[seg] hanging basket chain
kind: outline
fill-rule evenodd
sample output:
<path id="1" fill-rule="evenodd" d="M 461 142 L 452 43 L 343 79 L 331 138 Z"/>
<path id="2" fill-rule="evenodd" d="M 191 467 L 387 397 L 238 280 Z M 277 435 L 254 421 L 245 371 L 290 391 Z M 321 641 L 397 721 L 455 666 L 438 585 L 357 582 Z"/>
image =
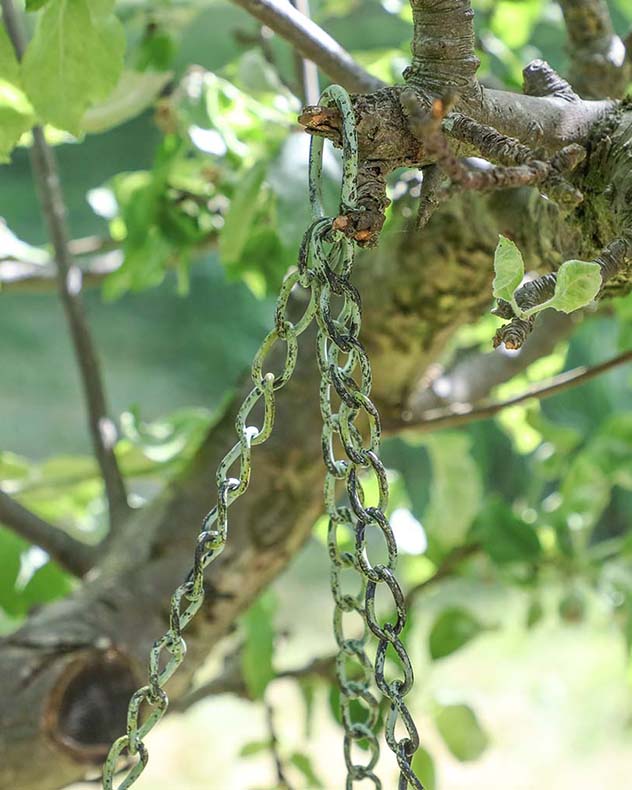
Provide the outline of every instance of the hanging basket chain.
<path id="1" fill-rule="evenodd" d="M 400 637 L 406 623 L 404 595 L 394 573 L 397 560 L 396 540 L 385 513 L 388 505 L 389 487 L 385 469 L 379 457 L 381 428 L 379 414 L 370 397 L 372 379 L 371 364 L 359 338 L 361 319 L 361 297 L 350 281 L 354 260 L 355 244 L 343 233 L 345 213 L 357 210 L 357 142 L 354 113 L 347 92 L 333 85 L 320 97 L 319 106 L 337 105 L 343 121 L 343 174 L 340 211 L 342 221 L 325 219 L 321 193 L 323 138 L 312 138 L 310 153 L 310 197 L 316 226 L 303 246 L 299 268 L 316 279 L 317 358 L 321 375 L 320 403 L 323 420 L 322 445 L 326 469 L 325 504 L 329 517 L 328 548 L 332 562 L 331 583 L 335 605 L 334 632 L 339 650 L 336 663 L 341 699 L 341 712 L 345 732 L 344 751 L 347 770 L 346 790 L 352 790 L 355 781 L 369 780 L 376 789 L 383 786 L 373 770 L 379 758 L 379 746 L 374 729 L 378 714 L 378 702 L 369 689 L 372 674 L 379 690 L 390 703 L 385 726 L 385 740 L 395 755 L 400 769 L 399 789 L 424 790 L 410 763 L 420 741 L 417 730 L 404 698 L 413 686 L 413 668 Z M 380 584 L 390 591 L 397 621 L 380 624 L 375 607 L 375 594 Z M 367 550 L 367 532 L 373 528 L 385 542 L 386 563 L 371 564 Z M 358 471 L 366 470 L 377 480 L 378 500 L 376 506 L 365 506 L 365 495 Z M 365 623 L 361 636 L 345 637 L 343 626 L 344 613 L 357 612 Z M 344 572 L 352 569 L 360 578 L 360 591 L 354 596 L 342 591 Z M 387 656 L 400 666 L 401 677 L 389 681 L 384 677 Z M 378 644 L 373 672 L 366 651 L 369 632 L 376 636 Z M 354 741 L 369 748 L 365 764 L 354 760 Z M 336 483 L 344 484 L 349 506 L 340 506 Z M 345 452 L 345 459 L 335 459 L 336 436 Z M 368 438 L 365 446 L 358 420 L 368 423 Z M 399 721 L 406 733 L 401 739 L 395 733 Z M 332 401 L 336 395 L 340 403 L 336 413 Z M 355 549 L 348 551 L 349 541 Z"/>
<path id="2" fill-rule="evenodd" d="M 320 402 L 323 419 L 323 455 L 326 468 L 325 503 L 330 520 L 328 544 L 332 565 L 331 581 L 335 604 L 334 629 L 339 649 L 336 664 L 340 687 L 348 790 L 354 782 L 369 779 L 378 790 L 383 785 L 373 771 L 379 757 L 379 744 L 375 731 L 380 705 L 371 690 L 373 680 L 390 705 L 385 727 L 386 740 L 397 759 L 400 770 L 399 790 L 424 790 L 410 763 L 420 739 L 404 699 L 413 684 L 413 669 L 400 638 L 406 619 L 404 596 L 394 574 L 397 557 L 396 541 L 385 514 L 388 501 L 388 480 L 379 456 L 380 417 L 370 398 L 371 364 L 358 338 L 361 312 L 360 295 L 350 281 L 354 258 L 354 243 L 343 234 L 338 220 L 357 207 L 357 141 L 354 115 L 347 92 L 338 86 L 329 87 L 320 99 L 322 107 L 336 103 L 343 117 L 343 173 L 339 219 L 325 216 L 321 188 L 323 139 L 312 138 L 309 173 L 310 197 L 314 219 L 302 239 L 298 268 L 285 277 L 274 312 L 274 325 L 255 355 L 251 370 L 253 386 L 235 417 L 238 440 L 221 461 L 216 472 L 217 504 L 204 518 L 195 549 L 193 568 L 171 597 L 169 629 L 151 648 L 147 684 L 136 691 L 129 702 L 126 733 L 114 742 L 103 766 L 103 790 L 113 790 L 120 757 L 136 758 L 115 789 L 124 790 L 132 786 L 147 765 L 148 752 L 143 740 L 167 711 L 168 699 L 164 686 L 183 661 L 187 647 L 181 634 L 204 602 L 204 571 L 226 546 L 229 506 L 247 490 L 250 480 L 252 448 L 268 440 L 275 418 L 275 394 L 289 382 L 296 366 L 299 336 L 317 319 L 317 355 L 321 378 Z M 375 596 L 378 585 L 386 585 L 395 601 L 396 622 L 380 624 L 375 611 Z M 387 564 L 370 564 L 366 549 L 366 531 L 376 526 L 386 541 Z M 286 315 L 291 292 L 299 286 L 311 292 L 308 304 L 300 320 L 293 322 Z M 357 472 L 371 469 L 378 483 L 379 501 L 376 507 L 365 507 L 365 494 Z M 285 344 L 285 361 L 281 374 L 264 373 L 266 359 L 277 344 Z M 355 611 L 363 620 L 363 633 L 350 639 L 343 634 L 343 614 Z M 342 593 L 342 574 L 347 568 L 359 573 L 361 589 L 355 596 Z M 401 667 L 403 677 L 388 682 L 383 674 L 389 649 Z M 369 758 L 365 765 L 353 761 L 354 742 L 368 747 Z M 247 425 L 251 412 L 262 401 L 264 409 L 261 427 Z M 350 506 L 337 506 L 336 481 L 344 481 Z M 373 667 L 365 649 L 371 632 L 379 641 Z M 354 537 L 355 551 L 342 550 L 341 527 Z M 357 421 L 362 415 L 369 422 L 369 440 L 366 448 Z M 335 460 L 334 437 L 339 436 L 347 458 Z M 354 703 L 361 700 L 365 710 L 362 720 L 354 720 Z M 398 740 L 394 730 L 401 721 L 407 734 Z M 339 411 L 333 412 L 332 388 L 340 399 Z M 237 478 L 228 474 L 237 462 L 239 467 Z M 352 376 L 359 369 L 360 385 Z M 342 307 L 336 311 L 334 304 L 342 300 Z"/>

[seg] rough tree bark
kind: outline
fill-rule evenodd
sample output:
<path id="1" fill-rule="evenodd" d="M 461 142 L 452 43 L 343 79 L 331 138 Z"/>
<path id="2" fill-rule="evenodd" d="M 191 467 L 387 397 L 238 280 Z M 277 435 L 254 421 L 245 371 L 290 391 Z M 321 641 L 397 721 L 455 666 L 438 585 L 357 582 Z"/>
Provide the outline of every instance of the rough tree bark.
<path id="1" fill-rule="evenodd" d="M 491 304 L 492 255 L 499 231 L 514 238 L 524 252 L 528 267 L 541 273 L 553 271 L 567 257 L 594 257 L 615 238 L 630 242 L 632 183 L 632 110 L 624 103 L 582 100 L 538 65 L 526 73 L 529 96 L 485 90 L 476 82 L 469 0 L 412 0 L 415 19 L 412 68 L 406 73 L 407 86 L 387 87 L 354 97 L 365 176 L 376 189 L 393 167 L 432 164 L 412 129 L 403 94 L 411 90 L 422 109 L 450 89 L 457 91 L 457 108 L 466 115 L 549 156 L 572 142 L 586 147 L 586 159 L 571 177 L 573 186 L 583 194 L 583 203 L 569 210 L 541 197 L 536 189 L 520 188 L 482 194 L 463 192 L 437 209 L 420 233 L 411 220 L 359 257 L 356 281 L 364 300 L 363 339 L 375 366 L 374 397 L 391 431 L 404 428 L 421 401 L 437 405 L 425 391 L 428 370 L 458 327 L 479 317 Z M 209 502 L 215 465 L 234 440 L 233 427 L 238 397 L 206 438 L 190 467 L 143 510 L 133 512 L 106 546 L 74 595 L 32 613 L 23 627 L 0 642 L 0 677 L 3 691 L 0 712 L 0 787 L 45 790 L 70 783 L 103 758 L 112 740 L 124 731 L 128 697 L 143 679 L 149 648 L 166 627 L 169 595 L 190 568 L 195 536 Z M 308 332 L 302 337 L 300 361 L 291 384 L 281 393 L 274 437 L 254 452 L 253 480 L 247 495 L 232 508 L 227 551 L 208 569 L 209 596 L 186 633 L 188 656 L 167 690 L 176 700 L 189 686 L 195 667 L 234 626 L 235 619 L 299 552 L 321 507 L 320 418 L 317 407 L 318 378 L 313 359 L 314 338 Z M 303 117 L 311 132 L 336 137 L 336 116 L 313 110 Z M 630 285 L 630 250 L 627 246 L 615 281 L 618 291 Z M 380 211 L 380 196 L 366 190 L 369 210 Z M 473 146 L 458 141 L 452 148 L 455 155 L 471 152 Z M 355 68 L 347 74 L 354 88 L 361 77 Z M 485 394 L 485 384 L 471 380 L 476 393 Z M 318 46 L 310 50 L 310 58 L 320 63 Z M 239 3 L 243 5 L 274 6 L 275 2 Z M 568 332 L 569 322 L 562 321 L 556 331 Z"/>

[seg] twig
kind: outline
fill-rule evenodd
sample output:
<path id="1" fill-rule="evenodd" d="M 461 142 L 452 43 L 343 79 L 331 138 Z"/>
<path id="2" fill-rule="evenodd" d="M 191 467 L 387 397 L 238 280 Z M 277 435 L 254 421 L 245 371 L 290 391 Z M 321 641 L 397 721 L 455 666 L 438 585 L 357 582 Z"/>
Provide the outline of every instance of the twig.
<path id="1" fill-rule="evenodd" d="M 586 151 L 582 146 L 575 144 L 567 145 L 548 161 L 543 161 L 518 141 L 459 113 L 449 116 L 455 97 L 434 98 L 428 111 L 413 89 L 404 92 L 400 100 L 411 131 L 423 145 L 424 154 L 432 161 L 437 163 L 450 178 L 451 184 L 437 191 L 436 200 L 446 199 L 455 185 L 460 190 L 484 191 L 540 185 L 542 190 L 565 210 L 574 209 L 583 199 L 582 194 L 563 177 L 564 173 L 574 170 L 585 157 Z M 479 153 L 491 159 L 501 159 L 511 164 L 505 166 L 492 165 L 486 168 L 473 168 L 454 154 L 445 136 L 444 131 L 476 148 Z"/>
<path id="2" fill-rule="evenodd" d="M 44 520 L 24 507 L 0 489 L 0 521 L 18 535 L 37 545 L 48 553 L 52 559 L 72 574 L 79 577 L 83 576 L 94 564 L 96 557 L 96 552 L 95 548 L 76 540 L 60 529 Z"/>
<path id="3" fill-rule="evenodd" d="M 10 258 L 0 260 L 0 296 L 7 292 L 46 292 L 57 287 L 57 264 L 53 261 L 43 264 L 37 264 L 27 261 Z M 107 276 L 122 266 L 123 256 L 121 250 L 113 250 L 90 258 L 88 262 L 80 266 L 82 279 L 82 289 L 100 285 Z"/>
<path id="4" fill-rule="evenodd" d="M 265 708 L 267 725 L 269 737 L 269 747 L 274 764 L 276 773 L 277 782 L 279 790 L 293 790 L 285 774 L 285 768 L 279 750 L 279 743 L 274 720 L 274 710 L 271 704 L 267 700 L 264 702 Z"/>
<path id="5" fill-rule="evenodd" d="M 420 230 L 425 227 L 433 213 L 443 201 L 444 197 L 444 193 L 442 189 L 442 180 L 443 178 L 441 170 L 436 163 L 423 168 L 422 173 L 422 182 L 421 186 L 418 210 L 416 220 L 416 229 Z"/>
<path id="6" fill-rule="evenodd" d="M 616 276 L 624 269 L 632 255 L 632 235 L 612 240 L 593 261 L 601 268 L 601 289 L 596 298 L 601 298 L 606 294 L 609 282 L 616 280 Z M 498 305 L 492 312 L 502 318 L 511 319 L 508 323 L 498 329 L 493 342 L 495 348 L 504 343 L 508 349 L 520 349 L 534 327 L 538 315 L 535 314 L 527 318 L 515 317 L 510 304 L 499 298 Z M 557 273 L 553 272 L 534 279 L 521 286 L 515 293 L 515 299 L 521 310 L 528 310 L 547 301 L 553 297 L 557 281 Z"/>
<path id="7" fill-rule="evenodd" d="M 384 86 L 383 82 L 366 72 L 336 41 L 317 25 L 298 11 L 286 0 L 232 0 L 237 4 L 285 39 L 304 57 L 316 63 L 329 78 L 352 92 L 364 93 L 374 91 Z"/>
<path id="8" fill-rule="evenodd" d="M 488 419 L 505 409 L 519 404 L 531 399 L 544 399 L 582 384 L 615 368 L 632 362 L 632 349 L 606 361 L 590 367 L 580 366 L 533 385 L 520 394 L 502 401 L 484 403 L 456 403 L 443 409 L 430 410 L 417 415 L 412 415 L 402 423 L 402 427 L 413 429 L 418 433 L 460 426 L 473 421 Z"/>
<path id="9" fill-rule="evenodd" d="M 37 185 L 41 207 L 48 229 L 56 260 L 58 290 L 71 336 L 80 373 L 88 415 L 89 427 L 96 458 L 102 473 L 112 527 L 117 526 L 128 512 L 126 490 L 114 453 L 117 436 L 116 427 L 109 417 L 99 362 L 86 317 L 81 296 L 81 270 L 75 265 L 70 251 L 65 209 L 54 153 L 46 141 L 42 127 L 36 125 L 32 130 L 33 144 L 29 150 L 34 177 Z M 12 0 L 1 0 L 4 21 L 18 58 L 22 58 L 25 46 Z"/>

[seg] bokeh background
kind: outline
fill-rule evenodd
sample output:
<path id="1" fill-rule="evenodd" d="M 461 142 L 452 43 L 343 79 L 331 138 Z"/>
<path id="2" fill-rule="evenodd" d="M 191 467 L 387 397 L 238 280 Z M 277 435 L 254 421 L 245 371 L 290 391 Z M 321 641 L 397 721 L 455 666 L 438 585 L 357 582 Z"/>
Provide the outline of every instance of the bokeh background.
<path id="1" fill-rule="evenodd" d="M 418 677 L 412 703 L 440 790 L 529 790 L 537 788 L 626 790 L 632 768 L 632 706 L 629 605 L 632 594 L 632 539 L 628 538 L 632 500 L 632 380 L 629 366 L 539 404 L 529 403 L 461 430 L 387 442 L 383 456 L 393 475 L 396 524 L 403 539 L 402 575 L 411 586 L 427 577 L 433 566 L 425 555 L 426 536 L 438 518 L 458 526 L 463 535 L 482 535 L 491 518 L 501 527 L 518 520 L 538 544 L 510 545 L 501 556 L 473 559 L 466 574 L 431 587 L 416 599 L 408 641 Z M 88 311 L 102 355 L 113 412 L 125 415 L 127 466 L 138 502 L 151 496 L 190 455 L 207 425 L 241 379 L 270 321 L 274 281 L 292 255 L 305 218 L 305 145 L 288 126 L 285 142 L 274 155 L 280 227 L 293 230 L 272 276 L 259 261 L 250 268 L 228 268 L 216 250 L 196 254 L 188 264 L 189 288 L 171 271 L 111 300 L 97 286 L 86 291 Z M 25 502 L 91 541 L 104 531 L 99 486 L 91 459 L 74 363 L 60 308 L 53 293 L 7 288 L 0 296 L 0 480 L 13 486 Z M 270 753 L 255 746 L 267 738 L 263 705 L 220 695 L 167 718 L 149 738 L 150 764 L 137 786 L 141 790 L 252 790 L 275 786 Z M 130 40 L 130 59 L 145 51 L 151 25 L 152 55 L 174 86 L 192 63 L 225 77 L 262 103 L 269 101 L 271 64 L 262 57 L 257 23 L 229 2 L 119 2 Z M 103 207 L 116 174 L 153 168 L 163 133 L 151 109 L 121 125 L 78 141 L 60 139 L 57 149 L 73 238 L 106 237 L 114 228 Z M 280 672 L 333 652 L 327 558 L 321 523 L 307 547 L 269 593 L 275 633 L 274 668 Z M 548 0 L 475 1 L 483 77 L 491 84 L 518 88 L 522 66 L 537 56 L 560 68 L 566 64 L 560 7 Z M 300 689 L 294 681 L 277 679 L 267 689 L 284 755 L 302 755 L 289 770 L 298 787 L 342 787 L 342 736 L 331 710 L 331 692 L 324 683 Z M 398 0 L 311 0 L 313 16 L 369 69 L 385 79 L 398 79 L 407 60 L 411 29 L 406 4 Z M 0 528 L 0 630 L 12 631 L 30 608 L 69 590 L 73 582 L 43 556 Z M 575 366 L 599 362 L 631 346 L 632 304 L 629 297 L 587 319 L 570 340 L 494 394 L 501 398 L 521 391 L 530 382 Z M 23 147 L 0 170 L 0 214 L 13 235 L 36 247 L 47 243 Z M 438 616 L 457 607 L 476 623 L 460 650 L 433 661 L 427 639 Z M 495 323 L 488 318 L 460 332 L 445 358 L 488 346 Z M 269 36 L 265 42 L 282 75 L 292 80 L 294 56 L 283 42 Z M 446 741 L 438 724 L 441 710 L 450 705 L 468 706 Z M 627 0 L 609 2 L 620 35 L 632 28 L 632 7 Z M 281 196 L 282 172 L 294 173 L 297 193 Z M 200 669 L 200 678 L 212 676 L 219 659 Z M 301 103 L 287 95 L 284 111 L 295 112 Z M 385 775 L 395 777 L 393 766 L 385 756 Z"/>

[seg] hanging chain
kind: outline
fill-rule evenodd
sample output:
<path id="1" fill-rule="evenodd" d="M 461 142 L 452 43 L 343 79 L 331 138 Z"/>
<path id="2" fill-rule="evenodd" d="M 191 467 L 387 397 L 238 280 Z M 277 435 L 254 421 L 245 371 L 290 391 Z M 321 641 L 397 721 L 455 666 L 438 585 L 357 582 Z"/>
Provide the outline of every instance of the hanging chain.
<path id="1" fill-rule="evenodd" d="M 347 790 L 357 781 L 368 778 L 377 789 L 382 784 L 373 771 L 380 755 L 375 729 L 380 705 L 370 689 L 372 678 L 391 705 L 385 727 L 387 743 L 395 754 L 400 768 L 399 790 L 424 789 L 411 768 L 411 758 L 419 743 L 418 734 L 403 697 L 412 689 L 413 670 L 400 637 L 406 618 L 403 592 L 394 575 L 397 553 L 395 538 L 385 515 L 388 499 L 388 484 L 384 467 L 379 459 L 380 423 L 378 412 L 370 399 L 371 366 L 359 339 L 361 300 L 350 279 L 354 258 L 353 242 L 336 227 L 336 218 L 325 217 L 321 189 L 323 139 L 313 137 L 310 152 L 310 199 L 315 218 L 303 237 L 298 268 L 285 277 L 275 308 L 274 325 L 254 357 L 251 371 L 253 387 L 241 405 L 235 423 L 238 440 L 220 463 L 216 474 L 217 504 L 203 520 L 189 574 L 171 597 L 168 631 L 154 643 L 149 657 L 148 683 L 136 691 L 129 702 L 126 733 L 113 742 L 103 768 L 103 789 L 112 790 L 118 762 L 126 752 L 134 760 L 116 790 L 129 789 L 144 770 L 149 756 L 143 740 L 164 715 L 169 704 L 164 686 L 185 658 L 186 646 L 182 633 L 204 601 L 204 570 L 224 550 L 228 529 L 228 508 L 249 487 L 252 448 L 268 440 L 275 420 L 275 393 L 288 383 L 297 364 L 298 338 L 316 318 L 318 324 L 317 353 L 321 377 L 321 411 L 323 418 L 323 454 L 326 467 L 325 502 L 330 521 L 328 544 L 332 563 L 332 587 L 335 603 L 334 629 L 339 651 L 336 663 L 345 733 L 344 752 L 348 771 Z M 340 214 L 356 209 L 357 145 L 354 115 L 347 92 L 333 85 L 321 96 L 320 105 L 337 104 L 343 119 L 343 173 Z M 380 624 L 375 611 L 375 595 L 379 584 L 389 589 L 395 604 L 397 622 Z M 387 564 L 370 564 L 366 550 L 366 530 L 375 526 L 386 540 Z M 310 291 L 308 305 L 297 323 L 289 320 L 287 310 L 291 292 L 298 286 Z M 372 470 L 378 483 L 379 501 L 376 507 L 365 507 L 363 487 L 358 475 L 360 469 Z M 281 373 L 264 372 L 265 361 L 276 344 L 285 344 L 285 361 Z M 343 614 L 355 611 L 363 620 L 363 634 L 350 639 L 343 634 Z M 349 568 L 359 572 L 362 590 L 354 596 L 342 593 L 342 573 Z M 387 681 L 384 674 L 389 645 L 401 667 L 403 677 Z M 356 742 L 368 746 L 369 758 L 365 765 L 354 762 L 353 751 Z M 248 425 L 250 414 L 261 401 L 265 407 L 261 427 Z M 354 535 L 355 552 L 341 549 L 340 527 Z M 336 484 L 344 480 L 350 507 L 337 506 Z M 365 651 L 370 631 L 378 641 L 374 668 Z M 369 424 L 368 448 L 355 421 L 363 415 Z M 334 458 L 334 436 L 339 436 L 347 457 L 341 461 Z M 354 721 L 354 701 L 365 706 L 363 719 Z M 407 734 L 398 740 L 395 731 L 398 721 L 402 721 Z M 340 398 L 339 411 L 333 413 L 332 387 Z M 335 318 L 332 302 L 343 300 Z M 238 478 L 228 473 L 239 462 Z M 358 367 L 360 384 L 351 376 Z"/>
<path id="2" fill-rule="evenodd" d="M 343 223 L 324 217 L 321 189 L 323 138 L 312 138 L 310 153 L 310 196 L 315 222 L 307 243 L 302 245 L 299 269 L 316 280 L 317 302 L 317 355 L 321 378 L 320 403 L 323 420 L 322 447 L 326 469 L 325 504 L 329 517 L 328 546 L 332 564 L 331 585 L 335 604 L 334 631 L 339 649 L 336 666 L 341 695 L 341 712 L 345 731 L 344 754 L 348 773 L 346 787 L 350 790 L 356 781 L 367 779 L 377 788 L 383 786 L 373 770 L 380 755 L 375 729 L 379 704 L 370 690 L 371 665 L 366 652 L 369 631 L 378 639 L 373 675 L 378 688 L 390 704 L 385 726 L 385 739 L 396 757 L 400 769 L 399 790 L 424 788 L 412 769 L 411 759 L 419 744 L 418 732 L 404 699 L 413 686 L 413 668 L 400 637 L 407 621 L 404 594 L 394 574 L 397 557 L 396 539 L 385 513 L 388 505 L 389 487 L 385 468 L 378 456 L 381 434 L 379 413 L 370 398 L 372 375 L 370 361 L 359 339 L 361 319 L 361 297 L 350 281 L 354 260 L 354 243 L 342 233 Z M 354 113 L 347 92 L 334 85 L 321 96 L 320 106 L 337 105 L 343 119 L 343 176 L 340 217 L 357 210 L 357 142 Z M 380 585 L 390 591 L 396 615 L 395 622 L 380 623 L 375 606 L 376 591 Z M 385 563 L 371 563 L 367 551 L 367 533 L 370 529 L 382 536 L 386 551 Z M 365 492 L 358 473 L 364 469 L 374 476 L 379 494 L 376 506 L 365 506 Z M 355 611 L 363 620 L 363 634 L 350 638 L 344 635 L 343 616 Z M 353 569 L 360 578 L 361 590 L 354 595 L 343 593 L 343 571 Z M 389 681 L 384 676 L 387 656 L 399 664 L 402 676 Z M 354 760 L 354 741 L 368 748 L 367 761 L 363 764 Z M 338 506 L 337 481 L 343 481 L 349 506 Z M 335 459 L 335 436 L 344 449 L 346 459 Z M 368 424 L 368 438 L 365 446 L 358 419 Z M 400 739 L 395 733 L 399 721 L 406 733 Z M 335 392 L 340 402 L 336 413 L 332 401 Z M 346 550 L 349 539 L 356 544 L 353 551 Z"/>
<path id="3" fill-rule="evenodd" d="M 295 324 L 285 316 L 291 292 L 300 279 L 299 271 L 293 271 L 284 279 L 275 309 L 275 325 L 263 341 L 253 360 L 251 373 L 254 386 L 237 413 L 235 424 L 238 440 L 220 463 L 216 474 L 217 504 L 204 518 L 195 549 L 193 566 L 186 579 L 174 592 L 171 599 L 168 630 L 152 647 L 149 660 L 148 683 L 135 692 L 129 703 L 126 733 L 114 742 L 105 761 L 103 773 L 103 790 L 112 790 L 118 760 L 124 753 L 137 758 L 116 790 L 127 790 L 143 772 L 148 760 L 148 753 L 143 740 L 167 711 L 168 701 L 164 686 L 185 658 L 186 646 L 182 633 L 204 601 L 204 570 L 223 550 L 227 538 L 229 506 L 248 489 L 251 469 L 251 448 L 268 440 L 272 431 L 275 415 L 275 393 L 288 383 L 297 362 L 298 338 L 311 324 L 316 309 L 314 291 L 302 317 Z M 286 346 L 285 362 L 281 374 L 263 373 L 266 359 L 276 345 L 282 343 Z M 261 428 L 248 425 L 249 415 L 260 401 L 265 405 Z M 141 707 L 144 703 L 151 711 L 140 723 Z M 239 465 L 238 477 L 229 476 L 229 471 L 238 461 Z M 164 651 L 169 658 L 161 669 L 161 656 Z"/>

